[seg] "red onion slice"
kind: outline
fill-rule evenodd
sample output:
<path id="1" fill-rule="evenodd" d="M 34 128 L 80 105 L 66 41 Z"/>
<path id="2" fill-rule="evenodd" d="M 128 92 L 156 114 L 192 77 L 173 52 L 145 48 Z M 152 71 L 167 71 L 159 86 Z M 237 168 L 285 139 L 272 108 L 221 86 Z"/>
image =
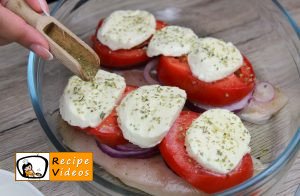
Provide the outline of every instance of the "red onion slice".
<path id="1" fill-rule="evenodd" d="M 113 148 L 119 151 L 140 151 L 145 150 L 144 148 L 140 148 L 139 146 L 129 143 L 127 144 L 114 146 Z"/>
<path id="2" fill-rule="evenodd" d="M 253 98 L 247 106 L 240 112 L 237 114 L 241 117 L 240 118 L 246 121 L 256 124 L 264 124 L 268 122 L 268 120 L 286 105 L 288 101 L 288 97 L 283 94 L 278 88 L 274 87 L 274 96 L 271 101 L 265 102 L 260 102 Z"/>
<path id="3" fill-rule="evenodd" d="M 255 89 L 253 95 L 253 97 L 256 101 L 266 103 L 264 102 L 269 102 L 274 98 L 275 94 L 275 90 L 272 84 L 271 84 L 267 82 L 260 82 L 256 84 Z"/>
<path id="4" fill-rule="evenodd" d="M 247 106 L 252 97 L 252 93 L 253 93 L 252 91 L 241 100 L 235 103 L 229 105 L 221 106 L 213 106 L 207 105 L 191 102 L 192 101 L 187 102 L 187 107 L 188 107 L 192 110 L 198 112 L 202 112 L 211 109 L 217 108 L 226 109 L 230 111 L 237 112 L 244 108 L 246 106 Z"/>
<path id="5" fill-rule="evenodd" d="M 155 80 L 156 70 L 156 66 L 158 63 L 159 59 L 154 59 L 148 62 L 144 69 L 143 75 L 144 73 L 144 77 L 147 82 L 147 83 L 152 84 L 159 84 L 159 83 L 156 78 Z"/>
<path id="6" fill-rule="evenodd" d="M 154 156 L 159 153 L 159 151 L 157 147 L 147 148 L 139 150 L 133 150 L 125 151 L 117 150 L 117 149 L 104 144 L 102 144 L 97 141 L 96 140 L 97 145 L 101 151 L 110 156 L 116 158 L 150 158 Z"/>

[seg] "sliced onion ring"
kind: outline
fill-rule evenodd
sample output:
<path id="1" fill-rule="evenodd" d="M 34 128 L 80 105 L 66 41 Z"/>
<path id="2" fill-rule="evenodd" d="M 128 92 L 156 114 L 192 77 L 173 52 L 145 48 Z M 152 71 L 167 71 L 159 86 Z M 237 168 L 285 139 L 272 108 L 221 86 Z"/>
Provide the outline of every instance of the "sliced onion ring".
<path id="1" fill-rule="evenodd" d="M 233 112 L 237 112 L 241 110 L 246 106 L 247 106 L 252 97 L 253 91 L 252 91 L 241 100 L 232 104 L 223 106 L 214 106 L 206 105 L 202 104 L 194 103 L 190 101 L 187 102 L 187 107 L 188 107 L 192 110 L 198 112 L 202 112 L 210 109 L 217 108 L 226 109 Z"/>
<path id="2" fill-rule="evenodd" d="M 140 151 L 145 150 L 144 148 L 140 148 L 139 146 L 129 143 L 127 144 L 119 145 L 112 147 L 115 149 L 119 151 Z"/>
<path id="3" fill-rule="evenodd" d="M 109 145 L 102 144 L 97 141 L 96 140 L 97 145 L 102 152 L 112 157 L 117 158 L 150 158 L 154 156 L 159 153 L 159 151 L 157 147 L 147 148 L 139 150 L 131 150 L 125 151 L 117 150 L 116 148 L 108 146 Z"/>
<path id="4" fill-rule="evenodd" d="M 273 85 L 268 82 L 258 82 L 255 87 L 254 94 L 253 92 L 253 97 L 255 100 L 256 101 L 266 103 L 264 102 L 269 102 L 274 99 L 275 94 L 275 90 L 273 86 Z"/>
<path id="5" fill-rule="evenodd" d="M 150 61 L 149 62 L 145 67 L 143 74 L 144 74 L 144 77 L 147 82 L 147 83 L 152 84 L 159 84 L 159 82 L 151 75 L 157 74 L 153 72 L 156 71 L 156 66 L 158 63 L 158 59 L 154 59 Z"/>

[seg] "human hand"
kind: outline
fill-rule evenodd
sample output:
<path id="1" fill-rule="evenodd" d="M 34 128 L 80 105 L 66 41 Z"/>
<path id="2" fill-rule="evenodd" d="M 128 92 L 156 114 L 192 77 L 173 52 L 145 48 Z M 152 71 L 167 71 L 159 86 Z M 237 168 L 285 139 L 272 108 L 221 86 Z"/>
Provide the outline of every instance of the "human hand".
<path id="1" fill-rule="evenodd" d="M 5 45 L 12 42 L 16 42 L 27 48 L 31 50 L 41 57 L 46 60 L 53 60 L 53 55 L 49 51 L 49 46 L 47 41 L 42 34 L 32 27 L 26 23 L 23 19 L 12 12 L 5 7 L 5 6 L 9 0 L 0 0 L 0 46 Z M 25 0 L 30 7 L 34 10 L 39 13 L 43 13 L 43 10 L 49 13 L 49 9 L 47 4 L 45 0 Z"/>

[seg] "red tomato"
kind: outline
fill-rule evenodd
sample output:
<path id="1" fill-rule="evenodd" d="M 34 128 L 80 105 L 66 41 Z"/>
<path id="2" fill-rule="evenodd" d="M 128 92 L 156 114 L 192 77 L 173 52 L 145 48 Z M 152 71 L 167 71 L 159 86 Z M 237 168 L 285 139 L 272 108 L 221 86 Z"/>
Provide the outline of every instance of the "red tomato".
<path id="1" fill-rule="evenodd" d="M 101 27 L 103 20 L 100 20 L 95 35 L 92 36 L 93 48 L 99 56 L 101 61 L 101 66 L 103 63 L 103 66 L 110 68 L 129 68 L 138 65 L 147 61 L 151 58 L 147 57 L 146 50 L 143 48 L 148 45 L 150 39 L 149 39 L 141 44 L 140 45 L 128 50 L 124 49 L 113 51 L 108 47 L 100 42 L 97 38 L 97 33 L 99 28 Z M 156 23 L 156 29 L 158 30 L 166 26 L 166 25 L 167 24 L 162 21 L 157 20 Z"/>
<path id="2" fill-rule="evenodd" d="M 94 135 L 97 141 L 98 141 L 103 144 L 110 145 L 108 146 L 113 146 L 123 144 L 125 144 L 129 142 L 124 138 L 121 130 L 118 125 L 117 118 L 116 110 L 114 109 L 110 115 L 104 119 L 100 125 L 96 128 L 89 128 L 89 134 Z"/>
<path id="3" fill-rule="evenodd" d="M 161 56 L 159 62 L 157 69 L 159 81 L 163 84 L 166 85 L 176 86 L 185 90 L 187 94 L 189 100 L 196 103 L 209 105 L 214 106 L 223 106 L 231 104 L 236 102 L 240 100 L 250 93 L 253 90 L 254 86 L 255 75 L 251 64 L 245 56 L 243 66 L 239 70 L 227 77 L 223 79 L 213 82 L 209 83 L 199 80 L 193 76 L 188 64 L 186 57 L 182 57 L 178 58 L 172 57 Z"/>
<path id="4" fill-rule="evenodd" d="M 209 193 L 213 193 L 221 191 L 238 184 L 250 178 L 253 174 L 253 165 L 251 157 L 249 154 L 245 155 L 242 160 L 238 167 L 234 170 L 226 175 L 216 174 L 211 171 L 205 169 L 194 160 L 190 158 L 186 151 L 184 143 L 185 141 L 185 134 L 192 121 L 196 119 L 200 114 L 188 111 L 183 111 L 177 119 L 168 133 L 161 143 L 160 146 L 160 151 L 165 161 L 173 171 L 192 185 L 202 191 Z"/>
<path id="5" fill-rule="evenodd" d="M 117 118 L 116 110 L 114 109 L 109 116 L 108 116 L 102 121 L 100 125 L 95 128 L 90 128 L 92 127 L 86 128 L 81 130 L 85 131 L 87 134 L 95 136 L 96 139 L 101 143 L 112 146 L 128 143 L 128 141 L 123 137 L 122 132 L 118 125 Z M 124 97 L 130 92 L 136 89 L 138 87 L 128 86 L 127 86 L 123 95 L 122 98 Z"/>

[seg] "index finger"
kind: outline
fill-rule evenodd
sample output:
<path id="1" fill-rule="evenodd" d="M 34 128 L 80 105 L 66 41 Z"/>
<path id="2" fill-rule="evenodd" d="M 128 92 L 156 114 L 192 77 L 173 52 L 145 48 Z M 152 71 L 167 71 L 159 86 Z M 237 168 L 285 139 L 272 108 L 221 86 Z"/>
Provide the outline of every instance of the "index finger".
<path id="1" fill-rule="evenodd" d="M 47 13 L 49 13 L 49 8 L 47 2 L 44 0 L 25 0 L 28 5 L 34 10 L 39 13 L 42 13 L 44 11 Z M 0 2 L 3 6 L 7 6 L 6 5 L 9 0 L 0 0 Z"/>

